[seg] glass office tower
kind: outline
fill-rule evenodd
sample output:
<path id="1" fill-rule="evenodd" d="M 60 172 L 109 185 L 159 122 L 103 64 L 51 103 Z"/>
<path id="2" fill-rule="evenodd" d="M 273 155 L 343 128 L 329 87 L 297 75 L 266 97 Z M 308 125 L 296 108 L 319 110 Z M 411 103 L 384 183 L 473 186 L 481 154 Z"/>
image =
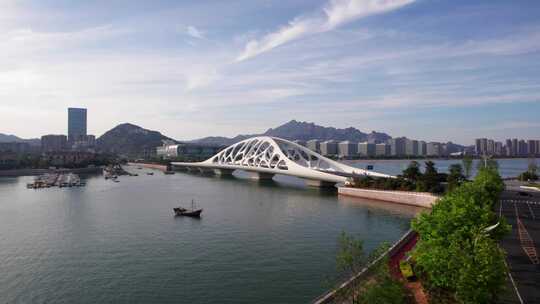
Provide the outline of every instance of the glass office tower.
<path id="1" fill-rule="evenodd" d="M 68 108 L 68 141 L 71 142 L 78 140 L 83 136 L 87 136 L 87 109 L 83 108 Z"/>

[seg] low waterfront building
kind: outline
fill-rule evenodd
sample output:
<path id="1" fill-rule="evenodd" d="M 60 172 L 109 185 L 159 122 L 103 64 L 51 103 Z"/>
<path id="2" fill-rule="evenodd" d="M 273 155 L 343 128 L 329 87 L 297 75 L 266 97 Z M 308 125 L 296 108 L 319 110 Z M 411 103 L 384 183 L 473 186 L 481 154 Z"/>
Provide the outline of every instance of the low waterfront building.
<path id="1" fill-rule="evenodd" d="M 354 156 L 358 154 L 357 144 L 353 142 L 349 141 L 343 141 L 339 143 L 338 148 L 338 152 L 341 157 L 350 157 Z"/>
<path id="2" fill-rule="evenodd" d="M 67 148 L 67 139 L 66 135 L 45 135 L 41 137 L 41 148 L 43 152 L 54 152 L 65 151 Z"/>
<path id="3" fill-rule="evenodd" d="M 375 156 L 376 152 L 376 145 L 373 143 L 365 142 L 363 142 L 358 144 L 358 155 L 366 157 Z"/>
<path id="4" fill-rule="evenodd" d="M 172 159 L 180 157 L 189 157 L 200 158 L 208 158 L 218 153 L 224 147 L 195 144 L 189 143 L 176 143 L 173 141 L 164 141 L 163 145 L 156 148 L 156 153 L 157 157 L 168 159 Z"/>
<path id="5" fill-rule="evenodd" d="M 96 159 L 96 153 L 89 152 L 69 151 L 56 151 L 52 152 L 47 152 L 42 155 L 42 160 L 46 161 L 49 165 L 58 167 L 65 166 L 80 165 L 91 161 Z"/>
<path id="6" fill-rule="evenodd" d="M 336 141 L 332 140 L 328 140 L 321 143 L 320 144 L 320 153 L 323 155 L 337 155 L 338 153 L 338 145 Z"/>
<path id="7" fill-rule="evenodd" d="M 0 144 L 0 152 L 4 153 L 8 152 L 17 153 L 27 153 L 31 151 L 31 147 L 28 143 L 14 142 L 3 142 L 1 143 Z"/>
<path id="8" fill-rule="evenodd" d="M 12 169 L 16 168 L 19 162 L 19 154 L 14 152 L 8 151 L 0 151 L 0 170 Z"/>
<path id="9" fill-rule="evenodd" d="M 74 141 L 71 146 L 72 150 L 77 151 L 91 151 L 95 148 L 96 142 L 96 137 L 93 135 L 80 135 L 74 139 Z"/>

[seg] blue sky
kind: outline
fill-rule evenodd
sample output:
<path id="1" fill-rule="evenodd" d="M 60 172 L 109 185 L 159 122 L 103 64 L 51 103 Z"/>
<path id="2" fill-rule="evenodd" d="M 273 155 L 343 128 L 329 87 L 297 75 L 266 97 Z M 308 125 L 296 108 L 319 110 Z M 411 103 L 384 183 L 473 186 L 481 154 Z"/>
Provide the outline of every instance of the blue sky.
<path id="1" fill-rule="evenodd" d="M 241 133 L 258 133 L 293 119 L 338 127 L 354 126 L 364 131 L 378 130 L 396 136 L 471 144 L 474 138 L 486 136 L 501 140 L 507 137 L 540 138 L 540 1 L 315 0 L 161 1 L 46 1 L 3 1 L 0 5 L 0 132 L 33 138 L 48 133 L 66 133 L 67 106 L 80 106 L 89 108 L 89 132 L 99 135 L 119 123 L 131 122 L 178 139 L 189 139 L 212 135 L 232 136 Z"/>

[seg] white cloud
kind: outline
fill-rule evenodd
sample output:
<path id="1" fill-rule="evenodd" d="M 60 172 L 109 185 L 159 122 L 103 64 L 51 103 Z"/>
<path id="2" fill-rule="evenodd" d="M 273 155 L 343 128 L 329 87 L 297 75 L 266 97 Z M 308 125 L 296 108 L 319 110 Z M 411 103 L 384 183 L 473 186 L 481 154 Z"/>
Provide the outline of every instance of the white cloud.
<path id="1" fill-rule="evenodd" d="M 382 13 L 397 9 L 415 1 L 416 0 L 332 0 L 324 9 L 326 17 L 325 29 L 331 30 L 341 25 L 354 20 L 368 16 Z"/>
<path id="2" fill-rule="evenodd" d="M 194 38 L 200 39 L 204 39 L 205 38 L 203 32 L 202 32 L 194 26 L 187 26 L 186 31 L 186 33 L 190 36 Z"/>
<path id="3" fill-rule="evenodd" d="M 332 0 L 323 9 L 322 17 L 320 13 L 310 17 L 297 17 L 287 25 L 272 33 L 268 34 L 259 40 L 252 40 L 247 43 L 243 51 L 235 60 L 242 61 L 256 56 L 286 43 L 300 38 L 312 34 L 330 31 L 346 23 L 365 17 L 390 11 L 414 2 L 416 0 Z"/>

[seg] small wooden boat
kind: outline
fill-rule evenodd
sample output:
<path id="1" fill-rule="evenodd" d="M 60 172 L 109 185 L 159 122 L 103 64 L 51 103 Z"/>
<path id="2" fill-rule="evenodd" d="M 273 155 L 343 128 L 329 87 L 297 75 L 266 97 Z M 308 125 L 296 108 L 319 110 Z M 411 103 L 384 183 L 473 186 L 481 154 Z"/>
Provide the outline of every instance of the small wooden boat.
<path id="1" fill-rule="evenodd" d="M 192 206 L 191 210 L 181 207 L 173 208 L 173 210 L 175 214 L 175 216 L 181 216 L 196 217 L 200 217 L 201 213 L 202 213 L 203 209 L 195 209 L 195 204 L 193 200 L 192 201 Z"/>

